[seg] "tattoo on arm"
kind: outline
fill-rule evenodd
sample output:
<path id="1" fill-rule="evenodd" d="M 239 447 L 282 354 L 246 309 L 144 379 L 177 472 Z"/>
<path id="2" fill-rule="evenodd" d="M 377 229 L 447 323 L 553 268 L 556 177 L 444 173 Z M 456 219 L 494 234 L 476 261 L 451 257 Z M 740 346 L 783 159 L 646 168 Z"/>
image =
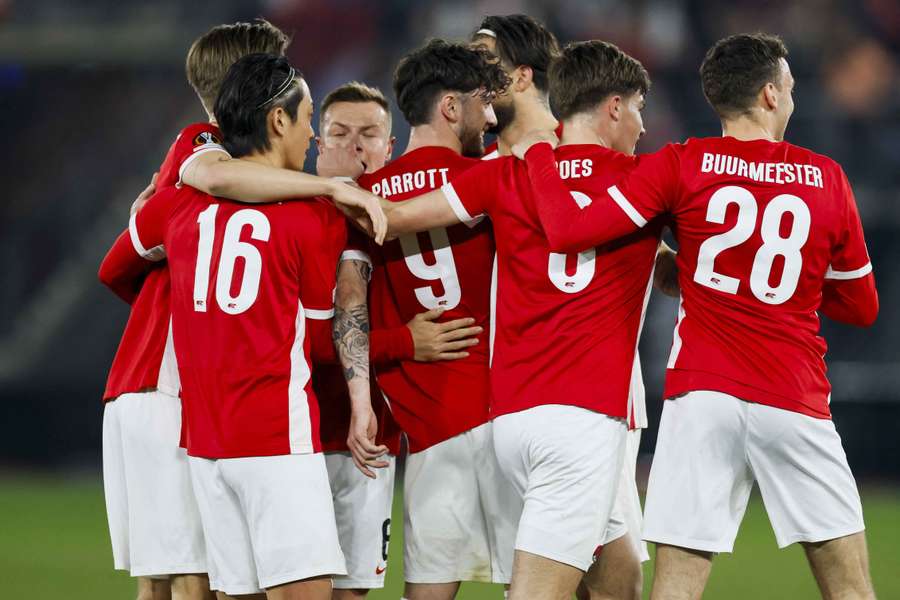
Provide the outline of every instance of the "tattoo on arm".
<path id="1" fill-rule="evenodd" d="M 342 263 L 338 276 L 338 287 L 333 325 L 333 341 L 344 371 L 345 380 L 349 382 L 353 379 L 358 378 L 369 381 L 369 333 L 370 329 L 366 293 L 367 286 L 371 272 L 371 266 L 366 261 L 352 260 Z"/>
<path id="2" fill-rule="evenodd" d="M 349 381 L 357 377 L 369 380 L 369 323 L 367 305 L 358 305 L 345 309 L 341 307 L 336 307 L 333 325 L 333 336 L 335 345 L 344 370 L 345 379 Z"/>

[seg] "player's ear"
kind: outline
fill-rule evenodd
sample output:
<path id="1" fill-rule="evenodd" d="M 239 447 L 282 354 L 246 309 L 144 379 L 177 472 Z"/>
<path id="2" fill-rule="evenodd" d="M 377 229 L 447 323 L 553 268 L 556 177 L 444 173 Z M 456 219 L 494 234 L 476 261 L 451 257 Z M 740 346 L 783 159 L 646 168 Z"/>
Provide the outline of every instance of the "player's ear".
<path id="1" fill-rule="evenodd" d="M 390 161 L 393 151 L 394 145 L 396 141 L 396 137 L 392 136 L 389 139 L 386 150 L 386 161 Z"/>
<path id="2" fill-rule="evenodd" d="M 623 106 L 622 107 L 623 100 L 621 96 L 615 94 L 610 96 L 605 104 L 606 106 L 606 110 L 611 121 L 616 122 L 620 120 L 622 114 Z"/>
<path id="3" fill-rule="evenodd" d="M 760 93 L 764 108 L 771 110 L 777 109 L 778 103 L 777 93 L 778 91 L 774 83 L 768 82 L 763 87 Z"/>
<path id="4" fill-rule="evenodd" d="M 320 136 L 315 136 L 315 140 L 316 146 L 318 151 L 321 152 L 323 148 L 323 144 Z"/>
<path id="5" fill-rule="evenodd" d="M 513 70 L 512 78 L 513 82 L 511 86 L 516 92 L 523 92 L 533 83 L 533 70 L 530 66 L 522 65 Z"/>
<path id="6" fill-rule="evenodd" d="M 282 137 L 286 134 L 289 116 L 283 108 L 279 106 L 277 106 L 270 110 L 267 118 L 270 129 L 275 136 Z"/>
<path id="7" fill-rule="evenodd" d="M 452 93 L 446 93 L 441 98 L 439 102 L 439 109 L 442 115 L 449 123 L 454 124 L 461 120 L 462 115 L 460 102 L 456 95 Z"/>

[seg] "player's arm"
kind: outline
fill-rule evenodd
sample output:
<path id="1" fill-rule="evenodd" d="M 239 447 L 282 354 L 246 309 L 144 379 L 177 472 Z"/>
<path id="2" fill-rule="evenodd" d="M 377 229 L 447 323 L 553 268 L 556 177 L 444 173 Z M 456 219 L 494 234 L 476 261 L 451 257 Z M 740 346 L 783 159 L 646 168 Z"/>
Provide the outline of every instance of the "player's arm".
<path id="1" fill-rule="evenodd" d="M 866 327 L 872 325 L 877 317 L 879 305 L 871 262 L 866 245 L 861 221 L 853 192 L 845 174 L 839 169 L 838 193 L 843 202 L 843 215 L 838 238 L 833 248 L 829 266 L 823 283 L 822 300 L 819 311 L 832 319 L 849 324 Z"/>
<path id="2" fill-rule="evenodd" d="M 367 262 L 360 260 L 346 260 L 339 263 L 335 293 L 335 310 L 333 326 L 333 339 L 348 387 L 351 405 L 351 423 L 347 442 L 354 462 L 359 470 L 368 477 L 374 478 L 375 474 L 369 467 L 380 468 L 388 466 L 387 462 L 379 458 L 387 452 L 386 446 L 377 446 L 374 442 L 377 431 L 377 422 L 371 403 L 369 378 L 370 374 L 369 347 L 369 322 L 367 302 L 367 284 L 371 268 Z"/>
<path id="3" fill-rule="evenodd" d="M 655 262 L 654 277 L 654 287 L 665 295 L 672 297 L 678 297 L 680 293 L 680 288 L 678 280 L 678 271 L 676 262 L 677 252 L 667 245 L 664 241 L 660 241 L 657 251 Z"/>
<path id="4" fill-rule="evenodd" d="M 445 227 L 461 223 L 473 227 L 482 221 L 497 193 L 496 184 L 499 178 L 499 170 L 504 163 L 500 161 L 485 161 L 470 168 L 440 188 L 405 201 L 397 202 L 381 201 L 388 219 L 388 235 L 393 238 L 400 234 L 424 231 L 437 227 Z"/>
<path id="5" fill-rule="evenodd" d="M 145 277 L 151 265 L 146 259 L 136 254 L 131 243 L 129 230 L 126 229 L 116 240 L 102 261 L 98 274 L 100 281 L 126 302 L 132 304 L 141 288 Z M 138 196 L 133 203 L 131 209 L 131 215 L 135 214 L 155 192 L 157 175 L 155 172 L 150 183 Z M 156 259 L 164 259 L 164 253 L 161 249 L 158 255 L 150 257 Z"/>
<path id="6" fill-rule="evenodd" d="M 860 327 L 869 327 L 875 323 L 879 309 L 879 301 L 875 284 L 874 276 L 871 272 L 863 277 L 849 280 L 826 280 L 822 293 L 822 301 L 818 312 L 836 321 Z"/>
<path id="7" fill-rule="evenodd" d="M 221 151 L 210 151 L 198 154 L 182 164 L 179 182 L 214 196 L 250 203 L 262 203 L 312 197 L 330 197 L 339 208 L 360 225 L 371 232 L 379 243 L 383 240 L 386 222 L 377 197 L 347 182 L 287 169 L 276 168 L 251 161 L 232 158 L 222 147 Z"/>

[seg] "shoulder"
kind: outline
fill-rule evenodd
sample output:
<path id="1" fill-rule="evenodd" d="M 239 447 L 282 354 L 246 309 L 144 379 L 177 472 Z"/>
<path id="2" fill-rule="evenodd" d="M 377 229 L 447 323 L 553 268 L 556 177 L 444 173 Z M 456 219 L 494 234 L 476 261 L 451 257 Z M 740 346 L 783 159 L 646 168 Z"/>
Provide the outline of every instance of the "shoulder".
<path id="1" fill-rule="evenodd" d="M 222 142 L 222 136 L 218 126 L 208 123 L 194 123 L 182 129 L 176 138 L 176 143 L 190 146 L 191 147 L 197 147 L 209 144 L 215 144 L 220 145 Z"/>

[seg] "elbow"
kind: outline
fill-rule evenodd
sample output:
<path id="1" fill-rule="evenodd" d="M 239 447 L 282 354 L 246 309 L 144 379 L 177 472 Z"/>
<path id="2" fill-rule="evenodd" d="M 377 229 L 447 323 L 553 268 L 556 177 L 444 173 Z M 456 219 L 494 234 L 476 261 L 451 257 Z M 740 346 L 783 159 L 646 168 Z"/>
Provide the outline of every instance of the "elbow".
<path id="1" fill-rule="evenodd" d="M 102 284 L 108 288 L 112 289 L 114 284 L 114 277 L 112 271 L 105 262 L 101 264 L 97 274 L 98 279 Z"/>
<path id="2" fill-rule="evenodd" d="M 876 322 L 880 307 L 877 296 L 876 296 L 870 304 L 862 311 L 861 311 L 858 325 L 861 327 L 866 328 L 872 327 Z"/>
<path id="3" fill-rule="evenodd" d="M 227 174 L 224 170 L 219 168 L 217 163 L 205 164 L 201 162 L 192 169 L 188 169 L 183 176 L 183 183 L 192 187 L 200 191 L 211 195 L 220 197 L 226 195 L 229 185 Z"/>

